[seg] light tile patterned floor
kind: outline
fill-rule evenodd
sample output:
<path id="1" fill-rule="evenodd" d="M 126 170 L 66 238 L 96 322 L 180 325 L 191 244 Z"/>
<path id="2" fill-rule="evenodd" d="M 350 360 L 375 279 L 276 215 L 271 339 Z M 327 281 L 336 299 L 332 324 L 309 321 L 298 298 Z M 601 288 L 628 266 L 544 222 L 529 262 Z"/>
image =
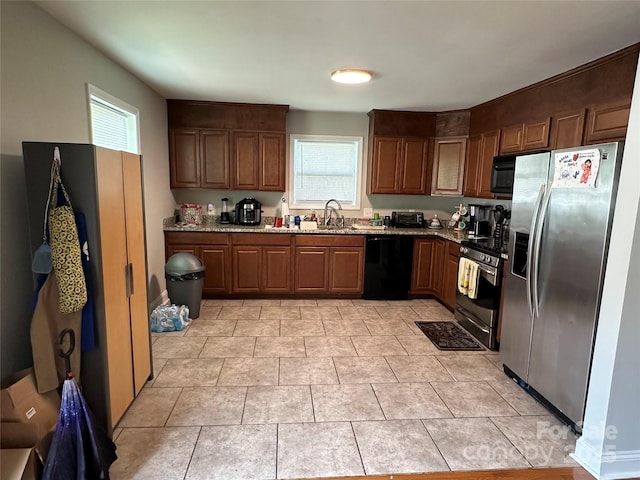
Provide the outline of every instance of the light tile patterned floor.
<path id="1" fill-rule="evenodd" d="M 575 437 L 539 404 L 503 375 L 499 354 L 492 352 L 440 352 L 412 322 L 417 321 L 453 320 L 452 314 L 435 300 L 387 301 L 345 300 L 267 300 L 203 300 L 200 317 L 183 331 L 153 334 L 154 379 L 149 381 L 114 431 L 119 457 L 110 470 L 112 479 L 194 479 L 261 480 L 432 472 L 439 471 L 576 465 L 568 456 L 574 449 Z"/>

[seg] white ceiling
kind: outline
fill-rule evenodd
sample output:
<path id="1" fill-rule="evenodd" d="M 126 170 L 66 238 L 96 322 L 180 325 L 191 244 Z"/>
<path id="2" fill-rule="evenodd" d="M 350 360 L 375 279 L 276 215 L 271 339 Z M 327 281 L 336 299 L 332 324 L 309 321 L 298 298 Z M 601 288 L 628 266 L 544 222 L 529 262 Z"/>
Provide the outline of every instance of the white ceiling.
<path id="1" fill-rule="evenodd" d="M 133 73 L 166 98 L 284 104 L 301 110 L 366 112 L 373 108 L 384 109 L 439 111 L 470 107 L 585 63 L 640 41 L 640 1 L 264 1 L 36 1 L 39 6 Z M 371 70 L 375 77 L 369 84 L 358 86 L 332 84 L 328 75 L 335 69 L 360 68 Z"/>

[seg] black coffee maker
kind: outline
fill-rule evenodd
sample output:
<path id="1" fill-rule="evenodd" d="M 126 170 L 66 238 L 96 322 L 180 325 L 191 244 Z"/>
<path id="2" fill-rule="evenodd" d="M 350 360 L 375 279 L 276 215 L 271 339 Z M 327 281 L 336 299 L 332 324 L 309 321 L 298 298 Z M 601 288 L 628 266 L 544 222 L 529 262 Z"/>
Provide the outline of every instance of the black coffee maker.
<path id="1" fill-rule="evenodd" d="M 487 237 L 491 236 L 491 224 L 490 222 L 492 207 L 490 206 L 474 204 L 470 204 L 468 210 L 470 219 L 468 233 L 470 237 Z"/>
<path id="2" fill-rule="evenodd" d="M 493 210 L 494 220 L 494 229 L 493 236 L 496 243 L 503 245 L 508 242 L 508 222 L 510 218 L 510 211 L 505 209 L 502 205 L 496 205 Z"/>

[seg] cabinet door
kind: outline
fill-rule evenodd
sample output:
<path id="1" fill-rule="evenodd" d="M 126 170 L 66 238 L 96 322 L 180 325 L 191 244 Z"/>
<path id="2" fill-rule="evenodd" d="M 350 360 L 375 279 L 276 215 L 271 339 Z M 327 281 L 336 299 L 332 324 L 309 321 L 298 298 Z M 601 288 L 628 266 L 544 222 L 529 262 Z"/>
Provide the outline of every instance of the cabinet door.
<path id="1" fill-rule="evenodd" d="M 262 291 L 271 293 L 276 292 L 287 293 L 291 292 L 291 247 L 264 246 L 262 255 L 263 261 L 263 272 Z"/>
<path id="2" fill-rule="evenodd" d="M 295 247 L 295 281 L 294 290 L 297 292 L 305 292 L 324 293 L 328 291 L 329 266 L 329 247 Z"/>
<path id="3" fill-rule="evenodd" d="M 491 181 L 493 159 L 498 153 L 501 135 L 500 129 L 483 134 L 480 156 L 479 186 L 478 197 L 483 198 L 495 198 L 490 189 Z"/>
<path id="4" fill-rule="evenodd" d="M 550 117 L 540 122 L 530 123 L 525 124 L 524 128 L 522 150 L 526 151 L 545 148 L 549 146 L 549 135 Z"/>
<path id="5" fill-rule="evenodd" d="M 166 245 L 166 258 L 168 259 L 173 255 L 177 253 L 189 253 L 193 255 L 198 256 L 198 247 L 194 245 Z"/>
<path id="6" fill-rule="evenodd" d="M 377 194 L 388 194 L 399 193 L 401 169 L 401 159 L 402 139 L 399 137 L 386 137 L 376 136 L 373 140 L 370 193 Z"/>
<path id="7" fill-rule="evenodd" d="M 416 238 L 414 241 L 413 264 L 412 269 L 412 280 L 411 289 L 412 293 L 431 293 L 431 273 L 432 259 L 434 248 L 434 239 L 430 238 Z"/>
<path id="8" fill-rule="evenodd" d="M 122 152 L 123 177 L 128 269 L 129 279 L 128 289 L 133 371 L 134 379 L 134 394 L 138 394 L 144 386 L 151 374 L 151 357 L 146 265 L 145 236 L 145 231 L 143 205 L 141 160 L 139 156 L 131 153 Z"/>
<path id="9" fill-rule="evenodd" d="M 584 131 L 585 117 L 585 109 L 581 109 L 576 111 L 566 113 L 554 116 L 551 124 L 550 147 L 553 150 L 574 147 L 582 145 L 582 140 Z"/>
<path id="10" fill-rule="evenodd" d="M 171 129 L 169 133 L 170 163 L 170 188 L 189 188 L 200 187 L 200 171 L 198 153 L 198 131 L 194 129 Z"/>
<path id="11" fill-rule="evenodd" d="M 200 185 L 202 188 L 223 189 L 230 189 L 230 171 L 229 167 L 230 163 L 229 148 L 229 133 L 225 131 L 209 130 L 200 130 L 200 146 L 201 180 Z"/>
<path id="12" fill-rule="evenodd" d="M 444 268 L 444 276 L 441 296 L 444 303 L 448 308 L 452 310 L 455 308 L 457 285 L 458 261 L 458 257 L 450 255 L 448 255 L 446 259 L 446 264 Z"/>
<path id="13" fill-rule="evenodd" d="M 611 141 L 624 140 L 626 134 L 631 102 L 629 98 L 615 101 L 609 102 L 593 106 L 589 109 L 587 117 L 587 125 L 585 135 L 585 144 L 589 144 L 607 142 Z"/>
<path id="14" fill-rule="evenodd" d="M 104 297 L 105 338 L 106 352 L 105 358 L 108 381 L 108 405 L 110 428 L 116 425 L 134 399 L 135 394 L 132 361 L 133 356 L 132 349 L 130 314 L 127 290 L 127 242 L 125 218 L 123 175 L 121 152 L 101 148 L 97 148 L 96 169 L 99 232 L 101 237 L 102 283 L 99 287 Z"/>
<path id="15" fill-rule="evenodd" d="M 233 132 L 233 165 L 234 163 L 233 186 L 235 189 L 246 190 L 257 190 L 259 187 L 259 134 L 248 132 Z"/>
<path id="16" fill-rule="evenodd" d="M 265 134 L 261 133 L 259 136 L 260 158 L 259 190 L 285 192 L 286 179 L 285 134 Z"/>
<path id="17" fill-rule="evenodd" d="M 362 293 L 363 287 L 364 257 L 364 249 L 360 247 L 336 247 L 330 249 L 330 266 L 329 291 L 335 293 Z"/>
<path id="18" fill-rule="evenodd" d="M 427 156 L 428 140 L 419 138 L 405 138 L 402 147 L 402 167 L 400 193 L 407 194 L 427 194 Z"/>
<path id="19" fill-rule="evenodd" d="M 463 195 L 466 197 L 476 197 L 478 196 L 481 171 L 481 151 L 483 140 L 483 135 L 475 135 L 469 137 L 464 174 L 464 182 Z"/>
<path id="20" fill-rule="evenodd" d="M 205 272 L 203 292 L 207 294 L 222 294 L 229 293 L 229 246 L 201 246 L 198 251 L 198 256 L 205 266 Z"/>
<path id="21" fill-rule="evenodd" d="M 502 129 L 502 136 L 499 150 L 501 154 L 510 153 L 514 153 L 522 151 L 524 131 L 524 124 L 520 124 Z"/>
<path id="22" fill-rule="evenodd" d="M 262 247 L 256 246 L 233 246 L 232 249 L 233 293 L 244 292 L 260 292 L 261 280 Z"/>
<path id="23" fill-rule="evenodd" d="M 467 137 L 452 137 L 450 138 L 436 138 L 435 143 L 433 173 L 431 195 L 461 195 L 463 190 L 463 178 Z"/>
<path id="24" fill-rule="evenodd" d="M 441 295 L 443 284 L 443 271 L 445 256 L 445 241 L 440 239 L 434 239 L 431 266 L 431 273 L 430 286 L 435 295 L 440 297 Z"/>

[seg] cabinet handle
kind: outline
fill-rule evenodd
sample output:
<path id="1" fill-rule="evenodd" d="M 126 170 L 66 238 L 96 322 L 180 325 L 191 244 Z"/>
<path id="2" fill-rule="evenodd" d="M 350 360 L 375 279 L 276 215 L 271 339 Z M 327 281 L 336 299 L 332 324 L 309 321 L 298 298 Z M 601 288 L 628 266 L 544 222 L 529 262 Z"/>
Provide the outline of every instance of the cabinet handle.
<path id="1" fill-rule="evenodd" d="M 128 263 L 125 270 L 126 270 L 125 277 L 126 275 L 126 291 L 127 297 L 131 297 L 134 293 L 134 286 L 133 269 L 133 265 L 130 263 Z"/>

